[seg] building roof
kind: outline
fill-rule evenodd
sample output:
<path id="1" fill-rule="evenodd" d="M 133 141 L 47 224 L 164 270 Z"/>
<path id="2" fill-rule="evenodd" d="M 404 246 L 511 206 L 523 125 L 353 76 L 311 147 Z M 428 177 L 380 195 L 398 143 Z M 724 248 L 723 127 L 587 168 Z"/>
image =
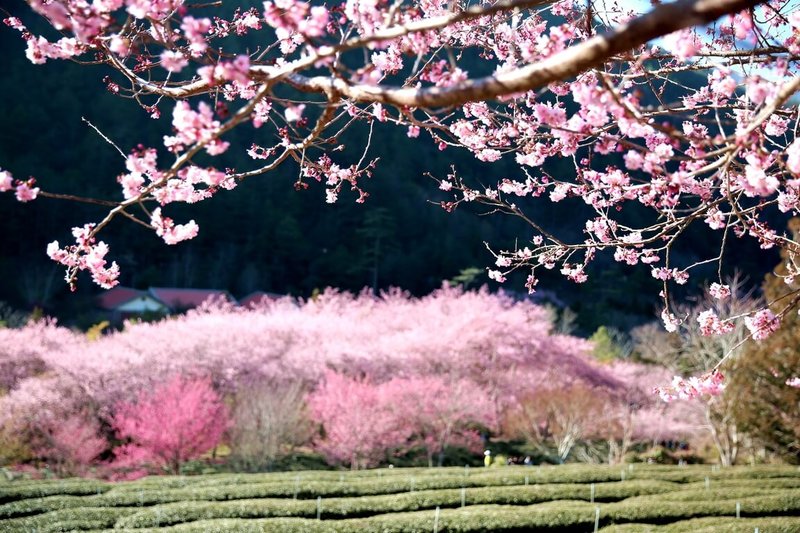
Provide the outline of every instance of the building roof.
<path id="1" fill-rule="evenodd" d="M 206 301 L 212 298 L 222 299 L 232 303 L 236 301 L 227 290 L 180 288 L 151 287 L 148 292 L 153 297 L 164 303 L 168 307 L 173 310 L 182 310 L 197 307 Z"/>
<path id="2" fill-rule="evenodd" d="M 148 294 L 144 291 L 122 286 L 117 286 L 104 292 L 97 296 L 96 300 L 98 307 L 107 310 L 112 310 L 127 302 L 139 297 L 148 296 Z"/>
<path id="3" fill-rule="evenodd" d="M 243 307 L 253 307 L 270 301 L 274 301 L 286 297 L 283 295 L 261 291 L 256 291 L 244 297 L 239 300 L 239 304 Z"/>

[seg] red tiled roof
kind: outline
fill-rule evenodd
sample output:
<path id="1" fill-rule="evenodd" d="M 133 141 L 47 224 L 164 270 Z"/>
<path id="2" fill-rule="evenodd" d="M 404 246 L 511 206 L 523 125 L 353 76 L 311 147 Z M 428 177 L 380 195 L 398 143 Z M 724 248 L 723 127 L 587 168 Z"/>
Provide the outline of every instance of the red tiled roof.
<path id="1" fill-rule="evenodd" d="M 98 307 L 108 310 L 112 310 L 125 303 L 138 297 L 145 296 L 147 294 L 143 291 L 121 286 L 117 286 L 109 290 L 108 290 L 97 296 L 96 300 Z"/>
<path id="2" fill-rule="evenodd" d="M 164 303 L 165 305 L 174 310 L 182 310 L 197 307 L 210 298 L 222 298 L 228 301 L 235 301 L 228 292 L 223 290 L 167 288 L 151 287 L 149 290 L 150 295 Z"/>
<path id="3" fill-rule="evenodd" d="M 263 291 L 256 291 L 239 300 L 239 305 L 246 307 L 251 307 L 259 305 L 268 301 L 274 301 L 284 297 L 285 296 L 272 293 L 268 293 Z"/>

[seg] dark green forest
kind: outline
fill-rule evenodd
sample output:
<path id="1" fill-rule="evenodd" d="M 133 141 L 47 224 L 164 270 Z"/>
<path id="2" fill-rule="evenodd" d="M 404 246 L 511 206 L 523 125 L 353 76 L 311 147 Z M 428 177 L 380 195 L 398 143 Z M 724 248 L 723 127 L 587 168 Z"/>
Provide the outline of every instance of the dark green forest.
<path id="1" fill-rule="evenodd" d="M 337 204 L 325 204 L 324 186 L 314 183 L 304 192 L 293 189 L 299 168 L 290 162 L 271 174 L 249 179 L 236 189 L 191 207 L 170 205 L 165 212 L 179 223 L 194 217 L 201 229 L 197 239 L 169 247 L 153 233 L 129 221 L 115 221 L 101 236 L 112 247 L 108 258 L 122 267 L 121 285 L 136 287 L 163 286 L 227 289 L 237 298 L 258 290 L 306 297 L 328 285 L 345 289 L 401 287 L 415 294 L 427 293 L 469 268 L 480 269 L 475 278 L 466 277 L 471 287 L 489 282 L 493 291 L 500 287 L 487 279 L 484 268 L 494 261 L 483 242 L 502 249 L 525 244 L 532 234 L 521 221 L 500 215 L 484 216 L 478 205 L 447 213 L 433 202 L 446 198 L 426 173 L 443 178 L 454 164 L 460 174 L 478 182 L 523 176 L 511 157 L 490 165 L 481 163 L 466 151 L 440 150 L 430 138 L 408 139 L 404 129 L 376 123 L 369 158 L 381 158 L 373 177 L 363 184 L 370 196 L 365 204 L 356 204 L 356 194 L 343 194 Z M 122 198 L 115 177 L 124 171 L 124 159 L 82 120 L 83 116 L 127 152 L 138 144 L 161 146 L 161 137 L 169 132 L 172 103 L 161 103 L 162 119 L 153 121 L 135 102 L 109 94 L 102 79 L 111 73 L 102 68 L 54 60 L 37 67 L 24 57 L 24 43 L 17 32 L 0 25 L 2 113 L 0 120 L 0 166 L 22 179 L 33 175 L 44 190 L 115 200 Z M 70 228 L 101 219 L 103 209 L 71 202 L 43 199 L 21 205 L 8 193 L 0 197 L 2 228 L 0 232 L 0 299 L 15 308 L 29 310 L 38 307 L 68 323 L 85 326 L 94 320 L 93 297 L 101 290 L 82 276 L 76 293 L 69 293 L 61 268 L 46 257 L 45 248 L 51 240 L 71 241 Z M 543 296 L 578 313 L 580 330 L 587 334 L 603 324 L 623 329 L 654 318 L 658 289 L 647 268 L 632 268 L 617 263 L 608 255 L 594 262 L 588 282 L 577 287 L 554 276 L 544 276 L 540 287 Z M 528 205 L 537 220 L 573 239 L 581 235 L 580 204 L 552 205 L 545 199 Z M 732 274 L 734 264 L 757 283 L 778 259 L 757 250 L 757 245 L 736 246 L 724 256 Z M 246 151 L 257 135 L 267 135 L 248 126 L 225 137 L 233 146 L 215 165 L 244 169 L 252 165 Z M 704 256 L 718 243 L 701 230 L 689 235 L 674 256 L 688 262 Z M 367 125 L 359 125 L 340 138 L 347 148 L 333 156 L 344 163 L 359 160 L 367 137 Z M 522 291 L 523 272 L 503 287 Z M 546 170 L 558 176 L 558 167 Z"/>

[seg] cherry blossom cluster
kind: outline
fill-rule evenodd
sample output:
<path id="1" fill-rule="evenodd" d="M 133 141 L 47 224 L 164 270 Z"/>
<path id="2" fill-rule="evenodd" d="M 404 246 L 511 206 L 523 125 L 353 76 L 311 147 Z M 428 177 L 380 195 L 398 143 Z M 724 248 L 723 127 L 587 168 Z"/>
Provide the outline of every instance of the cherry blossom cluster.
<path id="1" fill-rule="evenodd" d="M 715 370 L 698 377 L 683 378 L 679 376 L 674 376 L 671 386 L 658 387 L 654 388 L 654 393 L 658 394 L 663 401 L 670 402 L 677 400 L 693 399 L 703 396 L 715 396 L 720 394 L 724 389 L 724 375 L 720 372 Z"/>
<path id="2" fill-rule="evenodd" d="M 35 187 L 35 178 L 30 178 L 24 181 L 20 180 L 15 180 L 10 172 L 0 169 L 0 192 L 14 191 L 17 200 L 24 203 L 36 199 L 40 191 L 39 187 Z"/>
<path id="3" fill-rule="evenodd" d="M 772 333 L 778 330 L 780 326 L 780 318 L 775 315 L 770 309 L 763 309 L 750 316 L 744 318 L 747 329 L 751 332 L 753 340 L 761 340 L 766 338 Z"/>
<path id="4" fill-rule="evenodd" d="M 267 25 L 275 29 L 275 34 L 280 43 L 280 49 L 285 55 L 295 51 L 298 46 L 302 44 L 307 37 L 320 37 L 326 33 L 329 19 L 329 10 L 323 6 L 311 6 L 309 2 L 298 0 L 277 0 L 273 3 L 269 1 L 264 2 L 264 19 Z"/>
<path id="5" fill-rule="evenodd" d="M 217 133 L 220 127 L 220 122 L 214 119 L 214 113 L 208 103 L 200 101 L 197 111 L 192 110 L 188 101 L 180 101 L 175 104 L 172 124 L 175 131 L 175 135 L 164 137 L 164 146 L 171 151 L 178 153 L 184 151 L 187 146 L 191 146 L 196 144 L 203 145 L 209 155 L 218 155 L 225 152 L 230 144 L 217 138 Z M 228 72 L 238 72 L 234 69 L 227 69 L 218 65 L 212 69 L 210 78 L 213 82 L 216 78 L 217 69 L 221 67 L 222 77 Z"/>
<path id="6" fill-rule="evenodd" d="M 168 244 L 172 245 L 182 241 L 194 238 L 198 233 L 199 229 L 198 225 L 192 220 L 185 224 L 180 224 L 176 225 L 171 218 L 162 216 L 161 208 L 157 208 L 152 212 L 151 219 L 151 225 L 156 231 L 157 235 L 163 239 Z"/>
<path id="7" fill-rule="evenodd" d="M 102 241 L 97 242 L 93 235 L 94 226 L 90 223 L 82 227 L 73 228 L 72 233 L 76 243 L 61 248 L 58 241 L 51 242 L 47 248 L 47 254 L 53 260 L 67 267 L 66 279 L 74 290 L 74 280 L 78 271 L 86 271 L 90 273 L 94 282 L 104 288 L 111 288 L 118 284 L 119 268 L 115 261 L 108 267 L 105 257 L 109 250 L 107 245 Z"/>

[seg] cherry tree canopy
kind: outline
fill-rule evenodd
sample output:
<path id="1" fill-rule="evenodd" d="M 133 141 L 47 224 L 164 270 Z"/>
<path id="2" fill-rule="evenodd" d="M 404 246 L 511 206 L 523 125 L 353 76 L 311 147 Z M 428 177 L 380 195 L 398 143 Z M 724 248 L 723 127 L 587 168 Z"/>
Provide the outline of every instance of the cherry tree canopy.
<path id="1" fill-rule="evenodd" d="M 70 285 L 84 269 L 104 288 L 116 285 L 119 272 L 99 234 L 114 218 L 127 218 L 153 230 L 169 245 L 194 237 L 200 229 L 193 220 L 176 222 L 165 213 L 174 202 L 196 203 L 287 163 L 299 167 L 297 188 L 322 181 L 329 202 L 336 202 L 344 187 L 356 191 L 360 203 L 368 196 L 359 185 L 379 164 L 370 157 L 371 125 L 359 160 L 344 160 L 337 136 L 357 121 L 391 123 L 443 150 L 462 149 L 485 163 L 511 157 L 520 165 L 517 176 L 501 176 L 479 186 L 455 168 L 450 175 L 436 177 L 449 199 L 440 203 L 448 211 L 467 201 L 526 220 L 532 232 L 515 249 L 495 250 L 496 266 L 488 274 L 501 283 L 512 270 L 528 269 L 527 289 L 535 290 L 538 269 L 555 269 L 579 284 L 587 278 L 586 267 L 601 250 L 630 265 L 644 264 L 663 285 L 665 327 L 674 331 L 682 319 L 671 310 L 670 285 L 686 283 L 696 266 L 718 263 L 720 279 L 714 294 L 724 297 L 728 288 L 721 284 L 724 247 L 738 239 L 754 239 L 764 248 L 787 249 L 787 280 L 798 275 L 797 240 L 768 222 L 781 214 L 800 210 L 800 140 L 796 140 L 797 112 L 791 100 L 799 88 L 800 12 L 787 0 L 682 0 L 650 7 L 638 3 L 561 0 L 421 1 L 348 0 L 344 2 L 265 1 L 262 8 L 236 9 L 227 2 L 191 4 L 174 0 L 27 0 L 32 9 L 50 22 L 58 38 L 35 35 L 24 25 L 31 12 L 13 13 L 4 21 L 27 41 L 27 55 L 34 64 L 59 59 L 106 65 L 116 72 L 105 79 L 109 91 L 134 101 L 154 118 L 170 112 L 173 129 L 160 146 L 115 147 L 122 157 L 119 199 L 104 200 L 46 192 L 32 179 L 18 180 L 0 170 L 0 191 L 14 192 L 22 203 L 44 195 L 107 205 L 105 218 L 73 229 L 74 244 L 50 244 L 47 254 L 66 267 Z M 535 218 L 526 201 L 538 197 L 574 205 L 585 233 L 576 241 L 566 241 Z M 743 318 L 755 340 L 767 336 L 800 296 L 788 289 L 777 315 L 765 308 L 736 317 L 703 316 L 707 332 L 727 332 L 730 320 Z M 707 256 L 685 265 L 671 260 L 670 249 L 692 225 L 706 225 L 717 237 Z M 249 168 L 225 168 L 226 151 L 246 149 L 253 162 Z M 253 139 L 249 147 L 231 146 L 225 135 L 237 127 Z M 552 175 L 546 168 L 551 161 L 567 162 L 574 171 Z M 649 212 L 647 222 L 630 223 L 631 210 Z M 713 390 L 716 377 L 703 381 Z"/>

